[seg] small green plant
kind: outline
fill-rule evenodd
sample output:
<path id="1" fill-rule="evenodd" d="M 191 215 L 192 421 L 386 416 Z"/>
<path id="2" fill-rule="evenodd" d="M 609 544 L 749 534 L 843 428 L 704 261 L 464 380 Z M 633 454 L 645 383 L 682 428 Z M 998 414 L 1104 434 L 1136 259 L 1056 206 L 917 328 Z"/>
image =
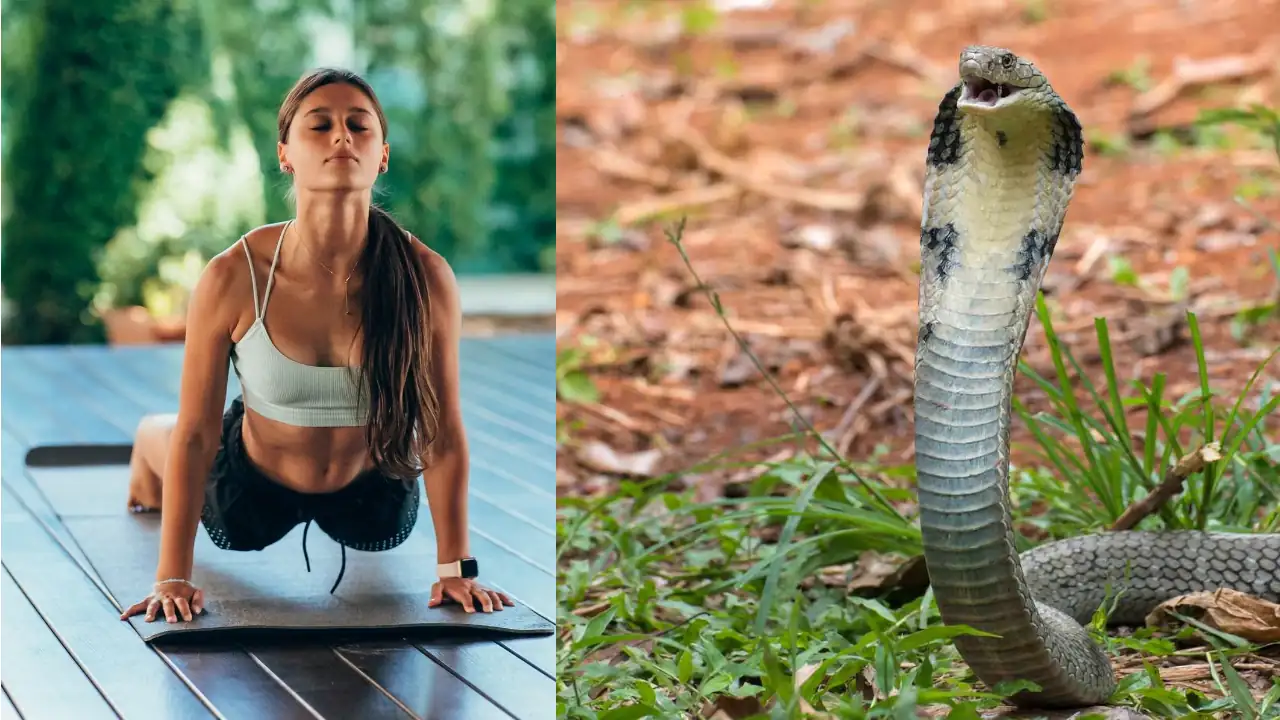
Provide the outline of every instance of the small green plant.
<path id="1" fill-rule="evenodd" d="M 1053 331 L 1052 321 L 1041 298 L 1036 309 L 1046 335 L 1056 375 L 1050 380 L 1023 363 L 1020 369 L 1047 395 L 1053 411 L 1032 414 L 1017 397 L 1013 406 L 1035 438 L 1035 451 L 1045 462 L 1045 469 L 1023 471 L 1025 485 L 1019 495 L 1025 510 L 1038 501 L 1047 502 L 1054 510 L 1031 521 L 1055 536 L 1111 526 L 1131 504 L 1150 492 L 1180 459 L 1199 446 L 1217 442 L 1223 446 L 1222 458 L 1187 480 L 1184 491 L 1160 509 L 1158 520 L 1167 529 L 1232 529 L 1246 532 L 1255 528 L 1264 508 L 1280 503 L 1280 476 L 1266 459 L 1280 447 L 1261 434 L 1262 421 L 1276 410 L 1280 397 L 1261 397 L 1257 411 L 1242 405 L 1267 363 L 1260 365 L 1230 409 L 1216 402 L 1209 385 L 1198 321 L 1189 311 L 1188 322 L 1199 365 L 1200 392 L 1177 398 L 1165 398 L 1167 375 L 1157 372 L 1149 385 L 1136 381 L 1125 387 L 1117 375 L 1106 320 L 1095 319 L 1095 329 L 1106 385 L 1099 389 Z M 1129 425 L 1134 410 L 1144 411 L 1146 424 L 1140 429 Z M 1087 413 L 1076 398 L 1081 393 L 1094 405 Z M 1230 483 L 1222 481 L 1229 471 Z"/>
<path id="2" fill-rule="evenodd" d="M 694 36 L 704 35 L 714 29 L 719 20 L 718 14 L 714 4 L 708 0 L 696 0 L 685 4 L 681 11 L 681 23 L 683 31 L 687 34 Z"/>
<path id="3" fill-rule="evenodd" d="M 1149 89 L 1153 83 L 1150 73 L 1150 59 L 1144 56 L 1139 56 L 1132 64 L 1125 68 L 1115 70 L 1108 74 L 1107 79 L 1109 83 L 1128 86 L 1141 93 Z"/>
<path id="4" fill-rule="evenodd" d="M 1024 21 L 1030 24 L 1037 24 L 1046 20 L 1049 15 L 1048 0 L 1022 0 L 1022 16 Z"/>
<path id="5" fill-rule="evenodd" d="M 558 399 L 570 402 L 581 402 L 594 403 L 599 401 L 599 392 L 592 379 L 583 369 L 587 357 L 584 349 L 580 347 L 571 347 L 560 351 L 557 355 L 556 366 L 556 386 Z"/>
<path id="6" fill-rule="evenodd" d="M 1129 260 L 1123 256 L 1115 255 L 1109 255 L 1107 259 L 1110 276 L 1112 281 L 1118 285 L 1134 287 L 1138 287 L 1140 283 L 1140 279 Z"/>
<path id="7" fill-rule="evenodd" d="M 1087 144 L 1092 151 L 1102 156 L 1111 157 L 1123 156 L 1130 151 L 1131 147 L 1128 137 L 1122 133 L 1108 133 L 1091 129 L 1087 134 Z"/>
<path id="8" fill-rule="evenodd" d="M 1273 248 L 1268 251 L 1271 269 L 1275 275 L 1276 285 L 1270 300 L 1241 310 L 1231 319 L 1231 335 L 1238 341 L 1245 342 L 1249 334 L 1256 328 L 1263 323 L 1280 317 L 1280 252 Z"/>
<path id="9" fill-rule="evenodd" d="M 1200 127 L 1214 127 L 1226 124 L 1234 124 L 1254 131 L 1269 140 L 1278 158 L 1280 158 L 1280 114 L 1275 109 L 1259 104 L 1253 104 L 1246 108 L 1218 108 L 1202 111 L 1197 118 L 1196 125 Z"/>

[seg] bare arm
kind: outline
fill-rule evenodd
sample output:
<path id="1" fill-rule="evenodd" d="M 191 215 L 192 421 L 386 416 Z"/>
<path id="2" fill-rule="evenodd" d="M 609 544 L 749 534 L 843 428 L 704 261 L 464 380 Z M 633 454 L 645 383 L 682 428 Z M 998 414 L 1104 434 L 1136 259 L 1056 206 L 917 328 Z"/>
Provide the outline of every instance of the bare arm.
<path id="1" fill-rule="evenodd" d="M 461 314 L 456 278 L 445 260 L 422 246 L 420 250 L 429 286 L 432 334 L 430 348 L 432 382 L 439 401 L 440 415 L 438 431 L 425 462 L 423 479 L 436 536 L 438 563 L 449 563 L 470 555 L 467 521 L 468 505 L 469 451 L 460 409 L 458 353 L 461 329 Z"/>
<path id="2" fill-rule="evenodd" d="M 174 578 L 191 579 L 194 541 L 203 504 L 205 484 L 220 442 L 222 413 L 225 400 L 234 312 L 225 299 L 234 290 L 233 253 L 243 254 L 243 248 L 236 247 L 210 260 L 194 288 L 189 306 L 177 421 L 172 436 L 164 468 L 161 515 L 161 540 L 156 581 Z"/>

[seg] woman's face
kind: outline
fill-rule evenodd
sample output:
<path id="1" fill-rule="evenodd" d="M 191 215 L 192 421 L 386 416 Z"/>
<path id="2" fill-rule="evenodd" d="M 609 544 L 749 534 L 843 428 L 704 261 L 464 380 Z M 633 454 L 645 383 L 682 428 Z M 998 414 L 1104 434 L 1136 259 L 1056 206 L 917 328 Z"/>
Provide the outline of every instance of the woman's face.
<path id="1" fill-rule="evenodd" d="M 383 138 L 380 125 L 372 103 L 360 89 L 346 84 L 334 83 L 317 88 L 304 99 L 294 117 L 286 138 L 287 142 L 277 145 L 281 164 L 291 168 L 298 189 L 313 190 L 364 190 L 373 187 L 382 166 L 387 164 L 389 149 Z"/>

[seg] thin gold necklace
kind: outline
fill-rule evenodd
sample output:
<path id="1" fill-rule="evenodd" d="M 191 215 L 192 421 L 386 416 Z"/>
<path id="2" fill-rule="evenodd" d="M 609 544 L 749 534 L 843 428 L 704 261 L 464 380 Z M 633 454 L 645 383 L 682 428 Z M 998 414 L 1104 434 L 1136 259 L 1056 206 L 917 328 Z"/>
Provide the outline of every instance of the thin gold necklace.
<path id="1" fill-rule="evenodd" d="M 350 315 L 348 285 L 350 280 L 359 264 L 360 259 L 358 257 L 356 263 L 353 265 L 350 273 L 344 281 L 344 311 L 346 315 Z M 336 278 L 336 273 L 319 259 L 310 249 L 304 241 L 304 246 L 308 252 L 318 264 Z"/>

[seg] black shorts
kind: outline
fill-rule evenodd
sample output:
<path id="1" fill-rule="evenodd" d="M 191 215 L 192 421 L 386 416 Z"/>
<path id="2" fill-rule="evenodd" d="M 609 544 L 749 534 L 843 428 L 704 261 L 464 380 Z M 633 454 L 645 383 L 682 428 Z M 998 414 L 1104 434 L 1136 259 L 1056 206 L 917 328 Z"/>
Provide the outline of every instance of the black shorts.
<path id="1" fill-rule="evenodd" d="M 390 550 L 403 543 L 415 527 L 421 503 L 420 486 L 416 479 L 395 479 L 370 469 L 341 489 L 330 493 L 299 493 L 268 478 L 253 465 L 245 453 L 242 432 L 244 409 L 242 398 L 237 397 L 224 414 L 220 445 L 207 480 L 201 521 L 214 544 L 223 550 L 242 551 L 262 550 L 283 538 L 299 524 L 304 522 L 303 551 L 309 572 L 309 559 L 306 554 L 306 535 L 312 521 L 327 535 L 343 547 L 343 571 L 345 571 L 345 548 L 370 552 Z"/>

